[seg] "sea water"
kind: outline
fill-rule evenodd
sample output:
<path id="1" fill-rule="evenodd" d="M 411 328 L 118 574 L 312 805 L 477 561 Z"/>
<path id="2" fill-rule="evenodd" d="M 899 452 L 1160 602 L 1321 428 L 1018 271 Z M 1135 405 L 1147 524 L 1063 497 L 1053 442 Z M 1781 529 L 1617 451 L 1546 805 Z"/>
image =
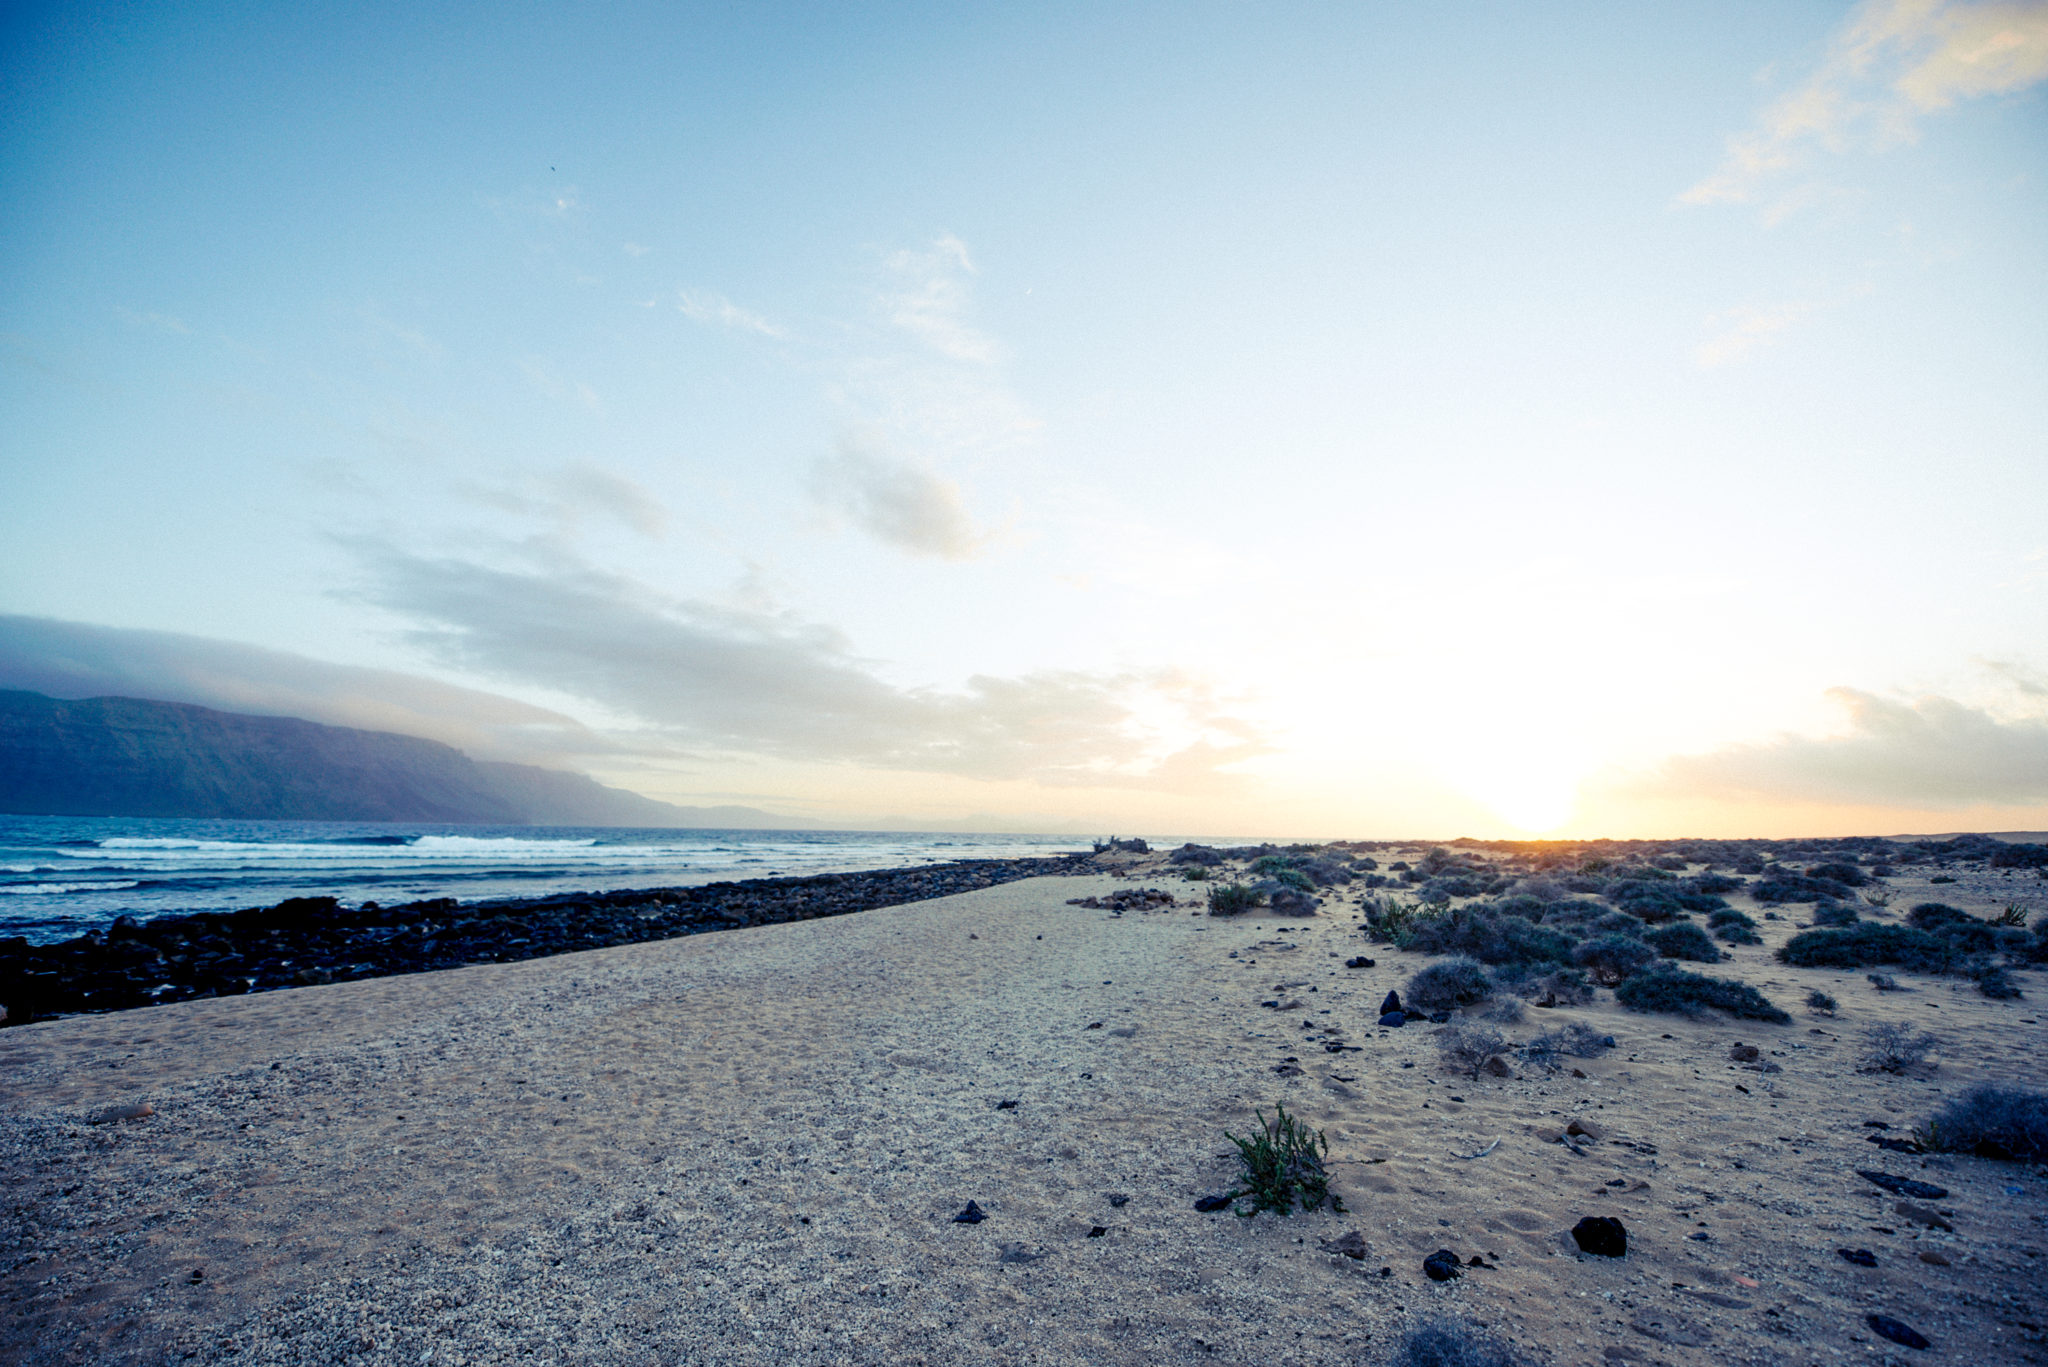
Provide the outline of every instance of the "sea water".
<path id="1" fill-rule="evenodd" d="M 691 885 L 734 879 L 902 867 L 961 859 L 1029 857 L 1087 850 L 1091 842 L 1073 836 L 464 826 L 418 824 L 0 816 L 0 937 L 24 936 L 38 943 L 73 937 L 130 913 L 139 917 L 263 906 L 294 896 L 334 896 L 349 906 L 451 896 L 462 900 Z"/>

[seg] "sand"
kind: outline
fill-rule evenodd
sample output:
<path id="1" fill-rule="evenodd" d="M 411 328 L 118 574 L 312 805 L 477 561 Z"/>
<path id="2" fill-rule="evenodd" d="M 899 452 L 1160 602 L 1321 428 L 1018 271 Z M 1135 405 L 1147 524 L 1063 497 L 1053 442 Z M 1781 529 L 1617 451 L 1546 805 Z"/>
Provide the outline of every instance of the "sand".
<path id="1" fill-rule="evenodd" d="M 1619 1046 L 1565 1071 L 1472 1081 L 1441 1069 L 1429 1026 L 1376 1030 L 1378 1000 L 1426 961 L 1365 943 L 1343 902 L 1310 919 L 1212 918 L 1188 908 L 1117 916 L 1064 903 L 1143 882 L 1197 894 L 1140 860 L 1134 878 L 1047 878 L 881 911 L 539 960 L 54 1021 L 0 1032 L 0 1169 L 6 1179 L 0 1361 L 31 1363 L 1361 1363 L 1385 1361 L 1408 1325 L 1442 1313 L 1484 1326 L 1532 1363 L 2048 1362 L 2041 1281 L 2048 1180 L 2021 1165 L 1886 1153 L 1865 1142 L 1867 1119 L 1903 1129 L 1978 1078 L 2042 1083 L 2039 975 L 2021 975 L 2034 1000 L 1992 1003 L 1967 984 L 1898 975 L 1916 991 L 1878 994 L 1855 973 L 1785 969 L 1767 957 L 1801 916 L 1796 907 L 1717 972 L 1749 979 L 1796 1016 L 1792 1026 L 1628 1014 L 1612 1005 L 1531 1013 L 1511 1037 L 1581 1019 Z M 1233 1185 L 1235 1132 L 1277 1100 L 1326 1130 L 1347 1215 L 1202 1215 L 1193 1201 Z M 1924 1077 L 1856 1073 L 1862 1028 L 1894 1018 L 1930 1028 L 1942 1042 Z M 1857 1167 L 1938 1182 L 1950 1232 L 1910 1223 Z M 1584 1215 L 1616 1215 L 1630 1232 L 1626 1259 L 1582 1256 L 1565 1232 Z M 1438 1285 L 1419 1266 L 1438 1247 L 1499 1263 Z M 1911 1323 L 1935 1345 L 1913 1353 L 1869 1332 L 1872 1311 Z M 1605 1132 L 1580 1155 L 1537 1134 L 1577 1116 Z M 1323 1252 L 1318 1244 L 1355 1229 L 1371 1248 L 1363 1262 Z M 1838 1017 L 1811 1017 L 1799 1004 L 1813 986 L 1841 998 Z M 1728 1061 L 1734 1043 L 1761 1045 L 1772 1073 Z M 92 1125 L 103 1108 L 143 1103 L 153 1116 Z M 1851 1266 L 1838 1247 L 1872 1249 L 1876 1268 Z M 1332 1025 L 1360 1052 L 1326 1053 Z M 987 1220 L 951 1222 L 971 1198 Z M 1927 891 L 1899 878 L 1902 907 Z"/>

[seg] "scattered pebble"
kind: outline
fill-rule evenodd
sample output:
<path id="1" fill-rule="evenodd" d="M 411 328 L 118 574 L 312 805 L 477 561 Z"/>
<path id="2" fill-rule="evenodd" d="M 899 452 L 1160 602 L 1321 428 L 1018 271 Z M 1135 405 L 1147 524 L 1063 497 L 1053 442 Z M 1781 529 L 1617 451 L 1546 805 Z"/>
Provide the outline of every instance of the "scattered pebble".
<path id="1" fill-rule="evenodd" d="M 1604 1217 L 1583 1217 L 1572 1229 L 1571 1236 L 1582 1252 L 1600 1256 L 1617 1258 L 1625 1256 L 1627 1239 L 1625 1228 L 1619 1219 Z"/>
<path id="2" fill-rule="evenodd" d="M 1871 1314 L 1866 1317 L 1866 1322 L 1873 1332 L 1886 1339 L 1912 1349 L 1923 1350 L 1930 1348 L 1931 1342 L 1911 1327 L 1896 1319 L 1880 1314 Z"/>
<path id="3" fill-rule="evenodd" d="M 1424 1258 L 1422 1266 L 1425 1274 L 1432 1281 L 1445 1282 L 1451 1280 L 1461 1275 L 1458 1258 L 1451 1250 L 1440 1249 Z"/>
<path id="4" fill-rule="evenodd" d="M 1855 1249 L 1841 1248 L 1836 1251 L 1845 1260 L 1855 1265 L 1868 1268 L 1877 1266 L 1877 1260 L 1873 1252 L 1866 1249 Z"/>
<path id="5" fill-rule="evenodd" d="M 964 1209 L 952 1218 L 952 1222 L 971 1224 L 979 1223 L 987 1218 L 985 1213 L 974 1200 L 969 1200 Z"/>

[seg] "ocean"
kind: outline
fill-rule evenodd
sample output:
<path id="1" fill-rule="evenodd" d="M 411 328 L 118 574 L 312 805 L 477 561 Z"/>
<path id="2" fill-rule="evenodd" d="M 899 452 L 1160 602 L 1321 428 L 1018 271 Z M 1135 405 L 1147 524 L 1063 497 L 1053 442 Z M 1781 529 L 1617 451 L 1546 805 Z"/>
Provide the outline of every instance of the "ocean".
<path id="1" fill-rule="evenodd" d="M 1027 857 L 1086 850 L 1092 842 L 1074 836 L 453 826 L 413 824 L 0 816 L 0 938 L 20 936 L 41 944 L 77 936 L 129 913 L 141 917 L 265 906 L 293 896 L 334 896 L 349 906 L 451 896 L 462 900 L 689 885 L 735 879 L 903 867 L 962 859 Z"/>

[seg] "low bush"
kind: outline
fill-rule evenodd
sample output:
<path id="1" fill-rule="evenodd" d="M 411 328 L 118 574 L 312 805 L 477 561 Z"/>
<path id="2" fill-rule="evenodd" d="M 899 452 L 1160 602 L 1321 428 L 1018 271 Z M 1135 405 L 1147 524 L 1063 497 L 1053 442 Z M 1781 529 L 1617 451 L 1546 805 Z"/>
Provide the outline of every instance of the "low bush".
<path id="1" fill-rule="evenodd" d="M 1615 989 L 1616 1000 L 1633 1011 L 1696 1015 L 1710 1008 L 1720 1010 L 1741 1018 L 1781 1024 L 1790 1022 L 1790 1017 L 1750 985 L 1732 980 L 1711 978 L 1662 964 L 1628 978 Z"/>
<path id="2" fill-rule="evenodd" d="M 1455 1009 L 1483 1000 L 1492 994 L 1493 987 L 1479 963 L 1468 957 L 1459 956 L 1428 966 L 1410 977 L 1403 993 L 1403 1001 L 1424 1011 Z"/>
<path id="3" fill-rule="evenodd" d="M 1831 862 L 1810 867 L 1806 872 L 1806 876 L 1813 879 L 1836 882 L 1850 888 L 1861 888 L 1869 882 L 1868 876 L 1854 864 L 1842 862 Z"/>
<path id="4" fill-rule="evenodd" d="M 1924 1131 L 1915 1131 L 1915 1137 L 1926 1149 L 1971 1154 L 1984 1158 L 2048 1164 L 2048 1094 L 1981 1082 L 1945 1104 L 1932 1118 Z"/>
<path id="5" fill-rule="evenodd" d="M 1862 921 L 1848 927 L 1807 930 L 1795 935 L 1778 952 L 1777 958 L 1792 966 L 1850 968 L 1889 964 L 1911 971 L 1953 976 L 1977 976 L 1994 966 L 1994 956 L 2003 953 L 2018 964 L 2036 958 L 2039 943 L 2022 930 L 1997 926 L 1942 904 L 1929 903 L 1914 907 L 1905 926 Z"/>
<path id="6" fill-rule="evenodd" d="M 1595 981 L 1611 986 L 1618 983 L 1652 963 L 1657 957 L 1656 951 L 1641 940 L 1622 935 L 1607 935 L 1579 944 L 1573 951 L 1573 961 L 1589 973 Z"/>
<path id="7" fill-rule="evenodd" d="M 1761 878 L 1750 887 L 1751 896 L 1760 904 L 1796 903 L 1846 899 L 1850 890 L 1842 883 L 1778 871 Z"/>
<path id="8" fill-rule="evenodd" d="M 1719 962 L 1723 956 L 1708 934 L 1697 925 L 1689 922 L 1680 922 L 1649 932 L 1645 937 L 1646 942 L 1663 958 L 1706 963 Z"/>
<path id="9" fill-rule="evenodd" d="M 1806 1004 L 1809 1009 L 1819 1014 L 1832 1016 L 1838 1008 L 1838 1003 L 1834 997 L 1817 989 L 1809 992 L 1806 998 Z"/>
<path id="10" fill-rule="evenodd" d="M 1762 940 L 1756 929 L 1756 922 L 1744 913 L 1731 908 L 1712 913 L 1708 920 L 1709 929 L 1716 938 L 1731 944 L 1761 944 Z"/>
<path id="11" fill-rule="evenodd" d="M 1588 933 L 1595 935 L 1608 935 L 1617 934 L 1640 939 L 1645 935 L 1645 924 L 1638 918 L 1623 912 L 1616 911 L 1605 913 L 1587 927 Z"/>
<path id="12" fill-rule="evenodd" d="M 1845 903 L 1824 901 L 1816 904 L 1812 916 L 1812 924 L 1817 927 L 1837 928 L 1851 926 L 1859 923 L 1859 916 L 1854 907 Z"/>
<path id="13" fill-rule="evenodd" d="M 1276 1104 L 1276 1117 L 1269 1122 L 1258 1110 L 1259 1130 L 1248 1139 L 1225 1133 L 1238 1148 L 1243 1166 L 1240 1188 L 1231 1199 L 1251 1199 L 1251 1210 L 1237 1210 L 1240 1215 L 1254 1215 L 1263 1210 L 1289 1215 L 1298 1201 L 1304 1211 L 1319 1209 L 1327 1200 L 1338 1213 L 1345 1211 L 1341 1199 L 1329 1192 L 1326 1165 L 1328 1144 L 1321 1130 L 1313 1130 L 1286 1114 L 1283 1105 Z"/>
<path id="14" fill-rule="evenodd" d="M 1553 928 L 1535 926 L 1520 915 L 1502 914 L 1492 906 L 1466 906 L 1415 919 L 1405 939 L 1398 942 L 1402 948 L 1430 954 L 1462 954 L 1490 965 L 1539 965 L 1568 963 L 1573 940 Z"/>
<path id="15" fill-rule="evenodd" d="M 1540 1034 L 1520 1047 L 1519 1054 L 1526 1061 L 1535 1065 L 1553 1068 L 1562 1066 L 1556 1061 L 1563 1057 L 1591 1058 L 1614 1046 L 1614 1038 L 1600 1033 L 1581 1022 L 1572 1022 L 1557 1030 Z"/>
<path id="16" fill-rule="evenodd" d="M 1980 992 L 1985 997 L 1997 1000 L 2011 1000 L 2021 998 L 2024 994 L 2003 967 L 1987 966 L 1972 974 Z"/>
<path id="17" fill-rule="evenodd" d="M 1209 914 L 1213 916 L 1229 916 L 1256 909 L 1265 904 L 1265 896 L 1252 888 L 1237 882 L 1210 888 L 1207 900 Z"/>
<path id="18" fill-rule="evenodd" d="M 1587 1004 L 1594 998 L 1594 990 L 1583 971 L 1571 967 L 1524 979 L 1516 988 L 1518 994 L 1539 1006 L 1548 1007 L 1573 1006 Z"/>
<path id="19" fill-rule="evenodd" d="M 1740 890 L 1745 885 L 1743 878 L 1709 872 L 1696 876 L 1691 882 L 1696 890 L 1705 894 L 1718 895 Z"/>
<path id="20" fill-rule="evenodd" d="M 1440 1057 L 1446 1066 L 1476 1080 L 1487 1060 L 1508 1050 L 1508 1042 L 1499 1032 L 1488 1027 L 1472 1025 L 1448 1026 L 1436 1033 L 1435 1042 Z"/>
<path id="21" fill-rule="evenodd" d="M 1859 1061 L 1858 1071 L 1869 1072 L 1906 1073 L 1923 1065 L 1927 1055 L 1939 1042 L 1931 1033 L 1915 1032 L 1911 1027 L 1893 1022 L 1868 1028 L 1863 1033 L 1865 1051 Z"/>
<path id="22" fill-rule="evenodd" d="M 1510 1349 L 1470 1327 L 1453 1320 L 1436 1319 L 1425 1322 L 1405 1335 L 1390 1367 L 1519 1367 L 1518 1361 Z"/>
<path id="23" fill-rule="evenodd" d="M 1211 847 L 1188 843 L 1168 854 L 1169 864 L 1213 867 L 1224 862 L 1220 853 Z"/>

